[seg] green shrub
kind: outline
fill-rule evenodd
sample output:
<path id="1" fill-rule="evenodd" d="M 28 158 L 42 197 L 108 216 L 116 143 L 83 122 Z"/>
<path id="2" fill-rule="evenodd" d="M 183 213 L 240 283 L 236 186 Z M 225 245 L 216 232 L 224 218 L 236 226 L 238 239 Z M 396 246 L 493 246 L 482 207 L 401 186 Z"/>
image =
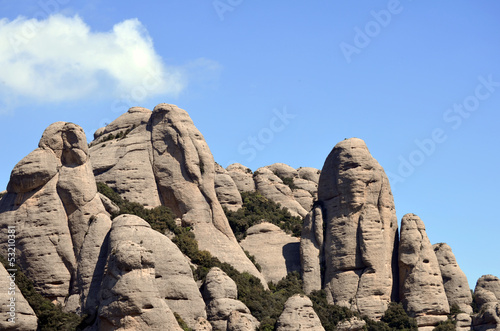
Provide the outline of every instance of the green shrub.
<path id="1" fill-rule="evenodd" d="M 274 224 L 278 226 L 286 232 L 295 236 L 299 237 L 302 230 L 302 219 L 291 215 L 286 208 L 283 208 L 278 204 L 264 197 L 259 192 L 243 192 L 241 194 L 243 202 L 242 208 L 234 212 L 223 208 L 228 219 L 230 225 L 238 241 L 240 241 L 245 238 L 247 229 L 256 224 L 266 221 Z"/>
<path id="2" fill-rule="evenodd" d="M 294 182 L 293 178 L 289 177 L 285 177 L 281 175 L 276 172 L 273 173 L 282 180 L 283 184 L 287 185 L 292 190 L 299 189 L 299 187 L 298 186 L 294 184 Z"/>
<path id="3" fill-rule="evenodd" d="M 417 324 L 415 319 L 408 316 L 404 309 L 402 304 L 400 303 L 391 302 L 388 307 L 388 308 L 381 319 L 381 323 L 382 322 L 386 323 L 391 330 L 417 330 Z"/>
<path id="4" fill-rule="evenodd" d="M 45 298 L 35 290 L 33 283 L 21 270 L 17 265 L 16 267 L 17 270 L 16 275 L 15 282 L 22 294 L 29 304 L 35 313 L 38 319 L 38 330 L 44 331 L 73 330 L 81 330 L 86 326 L 84 320 L 86 316 L 82 317 L 76 314 L 63 312 L 60 305 L 55 305 L 49 300 Z M 0 256 L 0 262 L 4 265 L 6 269 L 9 268 L 5 258 Z"/>
<path id="5" fill-rule="evenodd" d="M 320 290 L 318 291 L 313 291 L 309 296 L 313 304 L 313 308 L 318 316 L 322 324 L 326 331 L 331 331 L 336 330 L 336 325 L 341 321 L 357 316 L 359 317 L 359 314 L 350 310 L 349 308 L 329 304 L 326 297 L 326 290 Z"/>
<path id="6" fill-rule="evenodd" d="M 271 290 L 265 290 L 260 280 L 246 272 L 240 273 L 232 266 L 219 260 L 208 252 L 199 250 L 198 244 L 192 231 L 187 227 L 180 227 L 176 225 L 171 211 L 166 207 L 159 207 L 149 210 L 139 204 L 129 202 L 121 198 L 120 195 L 103 183 L 97 183 L 99 191 L 120 207 L 120 212 L 113 216 L 127 213 L 136 215 L 147 221 L 154 229 L 163 233 L 167 229 L 176 235 L 172 240 L 184 254 L 188 256 L 197 267 L 193 274 L 196 280 L 204 281 L 209 270 L 214 267 L 218 267 L 234 280 L 238 289 L 238 299 L 244 303 L 261 323 L 260 330 L 273 330 L 276 322 L 283 310 L 284 304 L 289 297 L 297 293 L 302 293 L 302 282 L 298 272 L 290 273 L 276 285 L 269 284 Z M 267 215 L 285 215 L 286 221 L 292 216 L 278 208 L 276 204 L 268 204 L 268 200 L 252 193 L 247 199 L 247 203 L 251 210 L 267 210 Z M 253 199 L 266 202 L 261 207 L 259 203 L 249 203 Z"/>
<path id="7" fill-rule="evenodd" d="M 435 331 L 455 331 L 456 327 L 456 321 L 451 319 L 452 318 L 449 318 L 445 321 L 439 322 L 439 324 L 432 330 Z"/>
<path id="8" fill-rule="evenodd" d="M 182 319 L 180 315 L 175 312 L 174 313 L 174 317 L 175 317 L 177 322 L 181 328 L 185 331 L 192 331 L 192 329 L 188 327 L 188 326 L 184 320 Z"/>

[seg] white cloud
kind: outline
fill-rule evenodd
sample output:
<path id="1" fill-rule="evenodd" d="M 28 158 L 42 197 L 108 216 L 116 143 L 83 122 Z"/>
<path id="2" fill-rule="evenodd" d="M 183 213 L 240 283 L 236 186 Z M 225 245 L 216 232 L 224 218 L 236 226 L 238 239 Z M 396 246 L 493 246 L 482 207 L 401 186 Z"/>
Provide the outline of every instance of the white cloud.
<path id="1" fill-rule="evenodd" d="M 0 95 L 5 102 L 5 98 L 33 99 L 40 102 L 53 102 L 75 100 L 93 95 L 110 95 L 116 98 L 127 98 L 138 102 L 151 96 L 160 94 L 177 95 L 187 84 L 183 70 L 179 68 L 166 66 L 159 55 L 155 51 L 152 40 L 144 26 L 136 19 L 130 19 L 116 24 L 110 32 L 94 32 L 79 16 L 69 17 L 54 15 L 44 20 L 30 19 L 19 17 L 12 21 L 0 18 Z"/>

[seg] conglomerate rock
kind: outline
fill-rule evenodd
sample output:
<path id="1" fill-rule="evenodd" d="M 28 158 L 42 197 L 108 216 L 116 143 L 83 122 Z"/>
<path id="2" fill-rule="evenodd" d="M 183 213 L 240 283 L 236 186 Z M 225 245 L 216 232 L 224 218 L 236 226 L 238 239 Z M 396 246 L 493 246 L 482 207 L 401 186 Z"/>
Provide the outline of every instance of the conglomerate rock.
<path id="1" fill-rule="evenodd" d="M 277 322 L 277 331 L 287 331 L 306 330 L 319 331 L 324 330 L 319 318 L 315 312 L 311 300 L 305 295 L 296 294 L 288 299 L 285 304 L 284 309 Z"/>
<path id="2" fill-rule="evenodd" d="M 262 280 L 263 286 L 267 287 L 264 278 L 246 256 L 236 240 L 217 197 L 215 186 L 215 162 L 206 141 L 193 123 L 187 112 L 174 105 L 160 104 L 152 112 L 143 108 L 132 108 L 125 114 L 95 134 L 95 139 L 90 150 L 91 158 L 96 162 L 94 172 L 98 181 L 103 181 L 116 190 L 130 201 L 137 202 L 149 207 L 155 207 L 161 204 L 171 208 L 176 215 L 182 219 L 182 225 L 191 227 L 201 250 L 206 250 L 223 262 L 229 263 L 241 272 L 246 271 Z"/>
<path id="3" fill-rule="evenodd" d="M 500 330 L 500 280 L 498 277 L 491 275 L 484 275 L 477 281 L 474 293 L 477 305 L 478 305 L 479 313 L 473 317 L 473 329 L 478 331 L 495 330 Z"/>
<path id="4" fill-rule="evenodd" d="M 101 299 L 99 309 L 99 317 L 94 328 L 102 331 L 107 330 L 151 330 L 182 331 L 177 322 L 174 315 L 161 295 L 155 282 L 155 260 L 152 252 L 139 244 L 119 238 L 113 238 L 113 232 L 110 236 L 110 251 L 101 293 Z"/>
<path id="5" fill-rule="evenodd" d="M 397 290 L 394 285 L 394 274 L 397 269 L 394 259 L 394 254 L 397 242 L 397 221 L 393 198 L 387 176 L 382 168 L 369 152 L 362 139 L 353 138 L 344 140 L 336 145 L 327 158 L 321 172 L 318 187 L 318 201 L 316 205 L 322 207 L 322 212 L 316 207 L 304 224 L 302 258 L 306 293 L 316 289 L 322 280 L 318 278 L 318 263 L 324 262 L 325 272 L 322 276 L 324 288 L 327 292 L 327 298 L 332 303 L 349 307 L 375 319 L 380 318 L 387 308 L 390 301 L 397 298 Z"/>
<path id="6" fill-rule="evenodd" d="M 407 214 L 402 217 L 399 250 L 400 292 L 400 299 L 408 315 L 415 318 L 419 327 L 427 327 L 431 328 L 440 322 L 446 320 L 450 310 L 444 287 L 438 260 L 431 244 L 427 236 L 424 223 L 417 215 L 411 214 Z"/>
<path id="7" fill-rule="evenodd" d="M 450 307 L 454 304 L 458 305 L 461 311 L 468 314 L 472 314 L 472 309 L 471 305 L 472 301 L 472 297 L 466 275 L 461 270 L 451 249 L 446 243 L 439 243 L 432 246 L 437 257 L 443 281 L 445 291 Z"/>
<path id="8" fill-rule="evenodd" d="M 15 283 L 17 272 L 13 270 L 8 272 L 4 267 L 2 263 L 0 263 L 0 288 L 2 289 L 0 292 L 0 329 L 7 331 L 22 330 L 33 331 L 37 330 L 37 317 L 35 313 L 28 303 Z"/>
<path id="9" fill-rule="evenodd" d="M 218 331 L 235 330 L 244 330 L 249 327 L 255 329 L 259 326 L 259 322 L 250 314 L 250 311 L 246 305 L 237 299 L 237 288 L 236 283 L 219 268 L 213 267 L 207 275 L 203 288 L 204 297 L 207 304 L 207 313 L 208 319 L 211 323 L 214 329 Z"/>
<path id="10" fill-rule="evenodd" d="M 193 277 L 192 271 L 186 259 L 179 249 L 170 239 L 158 232 L 152 229 L 148 223 L 139 217 L 132 215 L 121 215 L 113 220 L 112 230 L 110 234 L 111 244 L 114 245 L 120 241 L 130 241 L 140 245 L 151 253 L 155 263 L 155 272 L 154 283 L 160 295 L 160 297 L 164 299 L 171 310 L 179 314 L 189 327 L 193 328 L 196 324 L 199 317 L 206 318 L 205 304 L 197 285 Z"/>
<path id="11" fill-rule="evenodd" d="M 51 125 L 44 131 L 38 147 L 16 165 L 11 174 L 6 196 L 0 201 L 0 227 L 16 226 L 16 249 L 18 253 L 18 262 L 26 274 L 34 283 L 36 289 L 44 296 L 63 305 L 65 310 L 90 314 L 95 314 L 96 299 L 106 258 L 104 242 L 111 225 L 111 221 L 98 193 L 90 162 L 86 137 L 81 127 L 71 123 L 58 122 Z M 0 236 L 2 247 L 7 241 L 8 236 Z"/>
<path id="12" fill-rule="evenodd" d="M 300 239 L 287 234 L 276 225 L 266 222 L 262 222 L 251 227 L 246 231 L 247 237 L 239 243 L 248 252 L 255 257 L 257 263 L 262 267 L 261 271 L 267 282 L 272 282 L 276 283 L 284 277 L 290 272 L 296 271 L 300 271 L 300 256 L 299 252 L 300 246 Z"/>

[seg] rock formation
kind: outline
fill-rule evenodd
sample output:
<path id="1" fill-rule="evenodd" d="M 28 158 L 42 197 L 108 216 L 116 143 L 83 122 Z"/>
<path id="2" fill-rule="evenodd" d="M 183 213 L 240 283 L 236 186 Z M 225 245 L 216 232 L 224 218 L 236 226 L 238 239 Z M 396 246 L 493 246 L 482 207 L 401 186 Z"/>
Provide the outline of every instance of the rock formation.
<path id="1" fill-rule="evenodd" d="M 236 211 L 242 207 L 242 201 L 241 196 L 235 183 L 232 178 L 224 168 L 216 163 L 215 166 L 215 189 L 217 198 L 221 205 L 231 211 Z"/>
<path id="2" fill-rule="evenodd" d="M 94 172 L 98 181 L 104 181 L 129 200 L 151 207 L 162 204 L 171 208 L 177 216 L 181 218 L 183 225 L 192 227 L 200 249 L 207 250 L 222 261 L 232 265 L 241 272 L 246 271 L 262 280 L 264 286 L 267 286 L 264 279 L 239 246 L 225 216 L 216 194 L 215 185 L 215 161 L 201 133 L 197 130 L 187 112 L 173 105 L 159 104 L 152 112 L 143 108 L 133 108 L 106 127 L 97 131 L 90 150 L 91 158 L 95 160 Z"/>
<path id="3" fill-rule="evenodd" d="M 147 222 L 136 216 L 132 215 L 121 215 L 114 219 L 110 235 L 110 245 L 115 246 L 121 241 L 129 241 L 139 245 L 149 252 L 150 252 L 155 262 L 154 271 L 155 271 L 153 284 L 156 288 L 161 298 L 165 300 L 169 308 L 174 312 L 178 313 L 191 329 L 196 325 L 197 319 L 200 317 L 206 318 L 205 304 L 197 285 L 193 278 L 191 269 L 186 259 L 175 244 L 165 236 L 151 228 Z"/>
<path id="4" fill-rule="evenodd" d="M 255 184 L 253 179 L 253 175 L 252 170 L 238 163 L 230 164 L 226 169 L 228 173 L 232 178 L 240 192 L 255 192 Z"/>
<path id="5" fill-rule="evenodd" d="M 410 317 L 415 317 L 419 328 L 426 327 L 430 330 L 441 321 L 448 319 L 446 315 L 450 312 L 437 257 L 427 236 L 424 224 L 419 217 L 413 214 L 407 214 L 402 217 L 399 251 L 400 291 L 400 299 L 406 311 Z"/>
<path id="6" fill-rule="evenodd" d="M 493 330 L 500 330 L 500 279 L 492 275 L 485 275 L 478 280 L 474 291 L 476 301 L 479 311 L 478 315 L 473 318 L 473 329 L 478 331 Z"/>
<path id="7" fill-rule="evenodd" d="M 276 283 L 284 277 L 290 272 L 296 271 L 300 271 L 300 256 L 299 252 L 300 246 L 300 239 L 287 234 L 277 226 L 267 222 L 263 222 L 249 228 L 246 233 L 247 237 L 239 243 L 245 250 L 255 257 L 256 261 L 262 268 L 262 273 L 267 282 L 272 282 Z"/>
<path id="8" fill-rule="evenodd" d="M 300 242 L 301 273 L 303 281 L 304 293 L 309 294 L 313 291 L 322 289 L 322 266 L 324 262 L 324 253 L 323 249 L 324 241 L 324 234 L 322 208 L 317 204 L 308 214 L 304 219 Z"/>
<path id="9" fill-rule="evenodd" d="M 37 330 L 37 318 L 33 310 L 25 299 L 17 286 L 14 282 L 16 272 L 14 272 L 14 278 L 10 278 L 10 272 L 7 272 L 2 263 L 0 263 L 0 288 L 2 289 L 0 292 L 0 329 L 5 331 L 22 330 L 33 331 Z"/>
<path id="10" fill-rule="evenodd" d="M 307 213 L 306 209 L 304 209 L 300 203 L 295 200 L 292 190 L 288 185 L 284 184 L 282 179 L 275 174 L 269 167 L 263 167 L 256 170 L 254 174 L 254 179 L 257 192 L 258 191 L 265 197 L 279 204 L 284 208 L 288 209 L 292 216 L 297 216 L 304 217 Z"/>
<path id="11" fill-rule="evenodd" d="M 152 112 L 145 108 L 133 107 L 107 126 L 98 130 L 94 135 L 94 140 L 91 145 L 90 152 L 94 173 L 97 181 L 104 182 L 117 191 L 125 199 L 143 204 L 144 206 L 155 207 L 161 204 L 153 168 L 153 150 L 151 142 L 151 129 L 148 125 Z"/>
<path id="12" fill-rule="evenodd" d="M 182 331 L 177 322 L 174 315 L 160 293 L 155 282 L 155 261 L 153 252 L 134 242 L 115 238 L 111 232 L 110 239 L 110 252 L 104 279 L 96 330 L 153 330 Z"/>
<path id="13" fill-rule="evenodd" d="M 321 173 L 318 186 L 318 206 L 322 206 L 323 213 L 316 207 L 305 222 L 303 244 L 308 246 L 302 249 L 303 272 L 306 291 L 315 290 L 321 281 L 318 277 L 318 264 L 324 257 L 325 269 L 323 286 L 326 290 L 329 301 L 335 304 L 350 307 L 372 318 L 380 318 L 386 309 L 391 299 L 396 297 L 393 285 L 394 262 L 393 255 L 397 240 L 397 221 L 393 199 L 388 180 L 382 168 L 370 154 L 364 142 L 359 139 L 354 138 L 344 140 L 336 145 L 326 160 Z M 326 227 L 324 238 L 321 230 Z"/>
<path id="14" fill-rule="evenodd" d="M 439 243 L 432 246 L 438 260 L 446 296 L 447 296 L 450 307 L 454 304 L 458 305 L 461 311 L 468 314 L 472 313 L 471 302 L 472 304 L 472 298 L 467 279 L 464 273 L 460 268 L 450 247 L 444 243 Z"/>
<path id="15" fill-rule="evenodd" d="M 111 225 L 110 218 L 104 207 L 98 194 L 90 162 L 85 134 L 79 126 L 71 123 L 58 122 L 49 126 L 43 134 L 38 147 L 16 165 L 12 172 L 6 195 L 0 202 L 0 227 L 16 226 L 16 248 L 19 253 L 18 262 L 29 278 L 34 282 L 36 289 L 46 297 L 63 305 L 65 310 L 93 314 L 97 305 L 96 298 L 106 257 L 103 243 Z M 6 243 L 8 236 L 1 236 L 0 241 L 2 245 Z"/>
<path id="16" fill-rule="evenodd" d="M 286 301 L 284 309 L 277 322 L 277 331 L 285 331 L 308 330 L 320 331 L 324 329 L 317 315 L 313 309 L 312 301 L 307 296 L 296 294 L 291 297 Z"/>
<path id="17" fill-rule="evenodd" d="M 259 326 L 258 322 L 251 314 L 247 306 L 237 299 L 237 288 L 236 283 L 219 268 L 213 267 L 207 275 L 205 283 L 203 288 L 204 298 L 207 303 L 207 314 L 208 318 L 215 330 L 227 331 L 225 329 L 234 330 L 243 330 L 247 327 L 255 329 Z"/>

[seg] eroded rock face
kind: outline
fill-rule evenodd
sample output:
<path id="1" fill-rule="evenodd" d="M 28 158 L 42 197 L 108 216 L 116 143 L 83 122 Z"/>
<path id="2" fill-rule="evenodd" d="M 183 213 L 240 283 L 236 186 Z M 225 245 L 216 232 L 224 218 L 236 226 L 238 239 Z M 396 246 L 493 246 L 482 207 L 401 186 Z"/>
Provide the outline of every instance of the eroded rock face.
<path id="1" fill-rule="evenodd" d="M 320 282 L 317 275 L 318 263 L 317 253 L 323 254 L 325 266 L 324 285 L 329 301 L 335 304 L 349 307 L 373 319 L 379 319 L 387 308 L 389 302 L 397 297 L 393 282 L 396 267 L 393 254 L 397 241 L 397 221 L 393 199 L 388 179 L 383 169 L 370 154 L 362 139 L 352 138 L 338 143 L 327 158 L 320 176 L 318 188 L 318 205 L 322 206 L 322 222 L 318 218 L 320 212 L 316 207 L 305 224 L 303 244 L 308 246 L 302 249 L 303 273 L 307 279 L 306 291 L 315 290 Z M 323 222 L 326 227 L 323 240 L 321 231 L 324 227 Z"/>
<path id="2" fill-rule="evenodd" d="M 500 330 L 500 280 L 498 277 L 491 275 L 484 275 L 477 281 L 474 293 L 480 313 L 473 317 L 473 329 L 478 331 L 489 330 Z"/>
<path id="3" fill-rule="evenodd" d="M 0 329 L 8 331 L 19 330 L 37 330 L 37 324 L 38 320 L 35 313 L 21 293 L 17 285 L 11 283 L 11 277 L 4 267 L 2 263 L 0 263 L 0 286 L 3 290 L 0 293 Z M 15 301 L 10 301 L 12 297 Z M 8 292 L 13 291 L 12 295 Z M 14 287 L 14 291 L 10 289 Z"/>
<path id="4" fill-rule="evenodd" d="M 322 288 L 322 278 L 321 267 L 324 262 L 324 247 L 323 218 L 321 206 L 317 205 L 312 209 L 304 219 L 300 242 L 301 271 L 303 282 L 304 292 L 309 295 L 312 291 L 321 290 Z"/>
<path id="5" fill-rule="evenodd" d="M 197 285 L 193 277 L 192 271 L 187 261 L 176 245 L 169 239 L 160 233 L 152 229 L 150 225 L 145 221 L 138 217 L 133 215 L 121 215 L 113 220 L 112 230 L 110 236 L 113 245 L 115 245 L 120 241 L 130 241 L 139 245 L 151 253 L 155 263 L 154 285 L 155 285 L 161 298 L 164 299 L 171 310 L 179 314 L 189 327 L 194 328 L 199 317 L 206 318 L 205 304 Z"/>
<path id="6" fill-rule="evenodd" d="M 262 267 L 261 271 L 267 282 L 272 282 L 276 283 L 284 277 L 290 272 L 296 271 L 300 271 L 300 239 L 287 234 L 277 226 L 268 222 L 264 222 L 253 226 L 247 230 L 247 237 L 239 243 L 245 250 L 255 257 L 257 263 Z"/>
<path id="7" fill-rule="evenodd" d="M 230 164 L 226 169 L 228 173 L 232 178 L 240 192 L 255 192 L 255 184 L 253 179 L 253 175 L 252 170 L 238 163 Z"/>
<path id="8" fill-rule="evenodd" d="M 90 149 L 94 173 L 97 181 L 103 182 L 117 191 L 125 199 L 150 207 L 155 207 L 161 204 L 153 168 L 153 151 L 151 143 L 151 130 L 148 125 L 152 112 L 146 108 L 134 107 L 111 123 L 94 134 L 94 140 Z"/>
<path id="9" fill-rule="evenodd" d="M 213 267 L 207 275 L 205 283 L 203 287 L 204 298 L 207 303 L 207 315 L 210 322 L 215 330 L 245 330 L 245 327 L 253 325 L 255 329 L 259 324 L 257 320 L 252 316 L 247 306 L 237 299 L 237 288 L 236 283 L 219 268 Z"/>
<path id="10" fill-rule="evenodd" d="M 306 209 L 304 209 L 300 203 L 295 200 L 292 189 L 287 185 L 283 183 L 282 179 L 277 176 L 272 170 L 272 166 L 258 168 L 254 174 L 254 180 L 256 188 L 263 196 L 279 204 L 283 207 L 288 209 L 292 216 L 297 216 L 304 217 L 307 213 Z M 290 167 L 294 172 L 294 169 Z M 287 178 L 293 178 L 292 176 Z"/>
<path id="11" fill-rule="evenodd" d="M 201 133 L 197 130 L 187 112 L 174 105 L 160 104 L 152 112 L 142 108 L 133 108 L 103 129 L 96 132 L 96 139 L 90 151 L 92 159 L 96 159 L 94 171 L 98 180 L 103 181 L 114 188 L 128 200 L 141 203 L 152 208 L 161 204 L 170 207 L 181 220 L 183 225 L 192 227 L 200 249 L 208 251 L 222 261 L 230 264 L 241 272 L 246 271 L 262 280 L 266 288 L 265 280 L 241 249 L 234 236 L 218 200 L 215 188 L 215 161 Z M 109 134 L 114 134 L 114 139 L 108 140 Z"/>
<path id="12" fill-rule="evenodd" d="M 16 228 L 16 248 L 19 252 L 18 261 L 28 277 L 33 281 L 36 289 L 46 297 L 63 305 L 66 310 L 91 314 L 95 314 L 96 297 L 100 284 L 106 257 L 104 242 L 111 225 L 111 221 L 98 194 L 90 162 L 85 134 L 79 126 L 71 123 L 58 122 L 49 126 L 42 135 L 38 148 L 18 163 L 12 172 L 6 196 L 0 201 L 0 226 L 3 228 L 14 224 Z M 1 245 L 6 242 L 8 236 L 2 236 L 0 240 Z"/>
<path id="13" fill-rule="evenodd" d="M 283 311 L 278 320 L 276 331 L 314 330 L 315 331 L 324 330 L 318 317 L 313 308 L 311 300 L 307 296 L 296 294 L 287 300 Z"/>
<path id="14" fill-rule="evenodd" d="M 100 330 L 163 330 L 182 331 L 169 307 L 159 292 L 155 282 L 155 260 L 152 252 L 135 242 L 113 238 L 113 232 L 110 236 L 110 251 L 106 274 L 104 278 L 99 311 L 99 317 L 96 328 Z"/>
<path id="15" fill-rule="evenodd" d="M 454 304 L 458 305 L 461 311 L 468 314 L 472 314 L 472 309 L 471 305 L 472 301 L 472 297 L 466 276 L 460 268 L 450 247 L 444 243 L 439 243 L 432 246 L 438 260 L 439 265 L 443 281 L 445 291 L 450 307 Z"/>
<path id="16" fill-rule="evenodd" d="M 242 207 L 242 199 L 240 194 L 238 188 L 232 178 L 228 173 L 221 165 L 215 164 L 215 189 L 217 198 L 221 205 L 231 211 L 236 211 Z"/>
<path id="17" fill-rule="evenodd" d="M 400 298 L 408 315 L 415 318 L 419 327 L 431 327 L 437 325 L 439 322 L 447 319 L 446 315 L 450 312 L 449 307 L 448 300 L 446 296 L 438 260 L 431 244 L 427 236 L 424 224 L 418 216 L 413 214 L 407 214 L 402 217 L 399 250 L 400 290 Z"/>

